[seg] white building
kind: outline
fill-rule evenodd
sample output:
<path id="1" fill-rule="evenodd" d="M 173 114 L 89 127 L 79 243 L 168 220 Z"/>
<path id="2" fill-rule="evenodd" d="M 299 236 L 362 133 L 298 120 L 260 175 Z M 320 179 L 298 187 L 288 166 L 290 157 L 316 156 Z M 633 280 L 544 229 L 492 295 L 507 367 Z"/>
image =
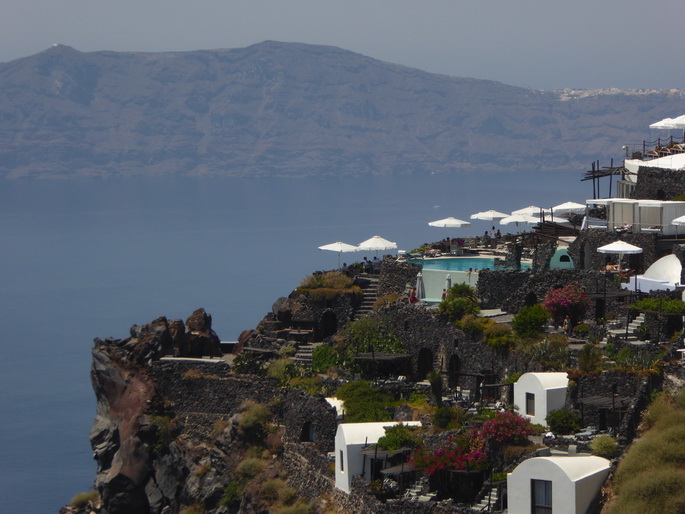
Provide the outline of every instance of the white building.
<path id="1" fill-rule="evenodd" d="M 352 477 L 356 475 L 362 475 L 368 481 L 371 473 L 371 464 L 361 452 L 366 446 L 374 444 L 385 434 L 385 428 L 401 424 L 398 422 L 388 422 L 356 423 L 339 424 L 335 439 L 335 466 L 336 488 L 350 494 Z M 421 426 L 421 422 L 404 422 L 403 425 L 414 426 Z"/>
<path id="2" fill-rule="evenodd" d="M 514 385 L 514 403 L 517 407 L 519 414 L 529 418 L 532 423 L 547 426 L 545 419 L 551 411 L 564 408 L 568 381 L 567 372 L 550 372 L 546 373 L 524 373 Z"/>
<path id="3" fill-rule="evenodd" d="M 672 224 L 673 220 L 685 214 L 685 202 L 675 201 L 642 200 L 623 198 L 607 198 L 586 200 L 587 206 L 606 206 L 606 220 L 588 220 L 584 223 L 583 228 L 603 229 L 612 232 L 645 233 L 654 233 L 660 235 L 677 235 L 680 229 Z"/>
<path id="4" fill-rule="evenodd" d="M 610 462 L 604 458 L 588 455 L 586 456 L 565 456 L 537 457 L 526 460 L 514 469 L 507 477 L 508 512 L 512 514 L 544 513 L 563 514 L 584 514 L 600 490 L 609 473 Z"/>

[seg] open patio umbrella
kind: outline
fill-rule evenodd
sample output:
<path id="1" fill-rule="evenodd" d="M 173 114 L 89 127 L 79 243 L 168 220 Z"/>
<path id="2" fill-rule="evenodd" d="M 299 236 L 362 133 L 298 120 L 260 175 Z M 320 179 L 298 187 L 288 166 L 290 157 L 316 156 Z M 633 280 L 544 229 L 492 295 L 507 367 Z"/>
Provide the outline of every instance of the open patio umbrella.
<path id="1" fill-rule="evenodd" d="M 358 252 L 359 248 L 356 246 L 342 242 L 333 243 L 317 247 L 321 250 L 331 251 L 338 252 L 338 268 L 340 268 L 341 253 Z"/>
<path id="2" fill-rule="evenodd" d="M 428 225 L 433 227 L 448 228 L 460 228 L 466 226 L 470 226 L 472 223 L 451 217 L 448 217 L 440 220 L 433 221 L 428 223 Z"/>
<path id="3" fill-rule="evenodd" d="M 451 289 L 452 285 L 452 279 L 450 274 L 448 274 L 446 275 L 445 284 L 445 291 L 447 291 L 447 292 Z"/>
<path id="4" fill-rule="evenodd" d="M 619 240 L 596 249 L 599 253 L 610 254 L 618 254 L 618 271 L 620 274 L 621 268 L 621 261 L 624 254 L 638 254 L 643 252 L 642 248 L 635 246 L 623 241 Z"/>
<path id="5" fill-rule="evenodd" d="M 586 209 L 586 205 L 574 202 L 566 202 L 551 208 L 552 213 L 556 215 L 569 214 L 580 214 L 584 213 Z"/>
<path id="6" fill-rule="evenodd" d="M 381 237 L 376 235 L 360 243 L 358 247 L 360 251 L 374 251 L 376 252 L 381 251 L 392 250 L 397 248 L 397 243 L 389 241 Z"/>
<path id="7" fill-rule="evenodd" d="M 489 221 L 499 220 L 507 217 L 510 214 L 503 213 L 493 210 L 487 210 L 489 211 L 484 211 L 473 214 L 470 217 L 470 219 Z"/>
<path id="8" fill-rule="evenodd" d="M 501 219 L 499 224 L 506 225 L 513 223 L 517 225 L 522 224 L 536 224 L 540 222 L 540 218 L 531 215 L 515 214 L 511 215 Z"/>
<path id="9" fill-rule="evenodd" d="M 546 214 L 550 214 L 550 210 L 541 208 L 537 206 L 532 205 L 527 207 L 516 210 L 511 213 L 512 216 L 516 215 L 533 216 L 540 217 L 542 213 Z"/>
<path id="10" fill-rule="evenodd" d="M 651 124 L 649 126 L 650 129 L 664 130 L 678 128 L 674 124 L 674 119 L 670 118 L 666 118 Z"/>

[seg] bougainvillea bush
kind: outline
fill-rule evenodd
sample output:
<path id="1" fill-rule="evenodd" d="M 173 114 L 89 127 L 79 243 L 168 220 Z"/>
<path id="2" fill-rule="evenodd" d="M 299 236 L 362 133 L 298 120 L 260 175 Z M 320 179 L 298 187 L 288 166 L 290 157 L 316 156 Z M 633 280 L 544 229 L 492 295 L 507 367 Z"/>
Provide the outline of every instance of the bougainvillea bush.
<path id="1" fill-rule="evenodd" d="M 529 419 L 522 417 L 514 412 L 506 411 L 504 412 L 498 412 L 493 419 L 484 422 L 478 433 L 478 437 L 482 439 L 499 443 L 515 443 L 524 442 L 533 432 L 533 428 Z"/>
<path id="2" fill-rule="evenodd" d="M 441 470 L 468 470 L 473 471 L 486 469 L 489 465 L 488 453 L 486 447 L 485 440 L 478 437 L 473 437 L 466 434 L 458 434 L 449 439 L 445 445 L 435 450 L 427 448 L 422 448 L 414 452 L 411 460 L 414 469 L 431 475 Z"/>
<path id="3" fill-rule="evenodd" d="M 582 286 L 578 283 L 573 283 L 548 292 L 543 303 L 544 308 L 549 311 L 554 322 L 557 326 L 562 324 L 565 317 L 568 316 L 574 326 L 584 319 L 585 313 L 589 305 L 588 296 Z"/>

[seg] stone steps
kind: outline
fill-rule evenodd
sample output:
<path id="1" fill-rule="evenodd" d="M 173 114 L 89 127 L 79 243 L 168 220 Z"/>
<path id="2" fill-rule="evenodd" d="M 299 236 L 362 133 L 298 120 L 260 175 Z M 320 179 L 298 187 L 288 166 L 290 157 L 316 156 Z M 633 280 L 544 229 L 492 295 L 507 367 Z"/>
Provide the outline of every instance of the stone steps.
<path id="1" fill-rule="evenodd" d="M 378 280 L 377 276 L 363 274 L 358 276 L 360 286 L 362 289 L 363 298 L 359 307 L 355 312 L 353 318 L 356 321 L 367 315 L 373 310 L 373 306 L 378 298 Z"/>
<path id="2" fill-rule="evenodd" d="M 646 344 L 639 340 L 635 333 L 638 328 L 644 324 L 645 320 L 644 313 L 640 313 L 628 326 L 628 330 L 627 331 L 628 335 L 626 338 L 626 328 L 607 329 L 607 336 L 599 344 L 607 344 L 609 336 L 619 337 L 629 343 L 634 344 Z"/>
<path id="3" fill-rule="evenodd" d="M 315 343 L 311 343 L 299 346 L 297 352 L 292 359 L 295 363 L 307 366 L 311 365 L 313 350 L 324 343 L 320 342 L 317 342 Z"/>
<path id="4" fill-rule="evenodd" d="M 472 512 L 490 512 L 491 510 L 496 504 L 498 500 L 498 490 L 496 487 L 492 487 L 490 490 L 479 503 L 472 506 L 471 509 Z"/>

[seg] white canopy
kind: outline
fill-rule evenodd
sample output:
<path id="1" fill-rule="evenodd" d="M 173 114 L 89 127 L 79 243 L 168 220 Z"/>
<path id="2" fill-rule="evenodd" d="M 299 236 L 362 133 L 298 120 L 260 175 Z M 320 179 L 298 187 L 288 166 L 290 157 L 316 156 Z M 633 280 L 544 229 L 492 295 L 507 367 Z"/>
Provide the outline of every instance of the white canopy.
<path id="1" fill-rule="evenodd" d="M 428 223 L 428 225 L 433 227 L 450 228 L 458 228 L 471 225 L 471 223 L 466 221 L 461 220 L 453 217 L 450 217 L 439 220 L 433 221 Z"/>
<path id="2" fill-rule="evenodd" d="M 638 254 L 643 252 L 642 248 L 632 245 L 624 241 L 617 240 L 611 243 L 598 248 L 597 251 L 601 253 L 612 254 Z"/>
<path id="3" fill-rule="evenodd" d="M 508 214 L 499 212 L 494 210 L 487 210 L 489 211 L 484 211 L 473 214 L 469 217 L 471 219 L 490 221 L 497 220 L 505 218 L 509 216 Z"/>
<path id="4" fill-rule="evenodd" d="M 652 129 L 662 130 L 665 129 L 672 129 L 676 128 L 674 125 L 674 119 L 672 118 L 666 118 L 651 124 L 650 123 L 649 128 Z"/>
<path id="5" fill-rule="evenodd" d="M 519 215 L 536 216 L 540 216 L 541 212 L 545 214 L 549 214 L 550 210 L 532 205 L 527 207 L 512 211 L 511 215 Z"/>
<path id="6" fill-rule="evenodd" d="M 394 242 L 391 242 L 377 235 L 376 235 L 360 243 L 358 247 L 360 251 L 380 251 L 396 249 L 398 245 Z"/>
<path id="7" fill-rule="evenodd" d="M 518 225 L 520 223 L 532 224 L 536 224 L 540 223 L 541 219 L 531 215 L 515 214 L 510 215 L 500 220 L 500 224 L 505 225 L 514 223 Z"/>
<path id="8" fill-rule="evenodd" d="M 552 208 L 553 214 L 576 213 L 580 214 L 585 212 L 586 205 L 573 202 L 566 202 L 553 207 Z"/>
<path id="9" fill-rule="evenodd" d="M 356 246 L 342 242 L 336 242 L 317 247 L 321 250 L 331 251 L 338 252 L 356 252 L 360 249 Z"/>

